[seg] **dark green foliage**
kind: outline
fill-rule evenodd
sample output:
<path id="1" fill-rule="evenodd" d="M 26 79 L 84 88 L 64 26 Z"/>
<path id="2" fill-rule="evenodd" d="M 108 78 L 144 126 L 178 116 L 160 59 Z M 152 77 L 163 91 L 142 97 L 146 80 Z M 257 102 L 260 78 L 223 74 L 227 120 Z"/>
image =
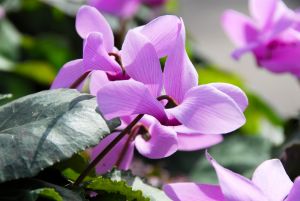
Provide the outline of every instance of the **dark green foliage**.
<path id="1" fill-rule="evenodd" d="M 75 90 L 64 89 L 45 91 L 27 96 L 0 107 L 0 182 L 21 178 L 34 176 L 43 169 L 65 159 L 70 158 L 73 154 L 95 145 L 104 137 L 111 132 L 106 122 L 98 112 L 96 112 L 97 106 L 94 96 L 85 94 L 81 94 Z"/>

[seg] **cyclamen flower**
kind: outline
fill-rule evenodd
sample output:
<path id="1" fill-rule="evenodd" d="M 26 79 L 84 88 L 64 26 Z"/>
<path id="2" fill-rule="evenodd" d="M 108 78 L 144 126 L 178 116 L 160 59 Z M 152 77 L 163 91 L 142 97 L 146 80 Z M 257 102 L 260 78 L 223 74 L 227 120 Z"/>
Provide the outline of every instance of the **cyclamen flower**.
<path id="1" fill-rule="evenodd" d="M 192 183 L 178 183 L 165 185 L 164 188 L 165 193 L 174 201 L 191 201 L 189 200 L 198 201 L 298 201 L 300 197 L 300 177 L 296 178 L 294 183 L 290 180 L 283 167 L 279 159 L 268 160 L 262 163 L 255 171 L 251 180 L 229 170 L 223 167 L 219 164 L 207 153 L 207 158 L 211 163 L 217 174 L 219 182 L 219 185 L 202 184 Z"/>
<path id="2" fill-rule="evenodd" d="M 238 48 L 233 53 L 233 58 L 238 59 L 246 52 L 252 52 L 256 59 L 258 65 L 276 73 L 288 72 L 300 77 L 300 64 L 298 61 L 300 54 L 300 28 L 299 24 L 300 20 L 300 16 L 289 8 L 280 0 L 249 0 L 249 7 L 252 18 L 250 18 L 238 12 L 231 10 L 225 12 L 222 17 L 222 26 L 229 37 Z"/>
<path id="3" fill-rule="evenodd" d="M 111 80 L 118 80 L 129 79 L 128 70 L 125 71 L 123 64 L 131 63 L 131 57 L 122 58 L 118 49 L 114 47 L 114 38 L 112 30 L 108 23 L 98 10 L 89 6 L 82 6 L 79 10 L 76 17 L 76 29 L 79 35 L 84 39 L 83 58 L 71 61 L 64 65 L 58 74 L 51 87 L 52 89 L 59 88 L 78 88 L 80 91 L 86 77 L 90 76 L 90 88 L 91 94 L 96 95 L 98 87 Z M 155 19 L 148 23 L 147 25 L 135 28 L 135 31 L 141 33 L 151 41 L 154 46 L 156 51 L 160 58 L 166 56 L 170 50 L 171 44 L 174 43 L 180 21 L 178 17 L 170 15 L 166 15 Z M 126 37 L 122 48 L 127 48 L 125 44 L 129 44 Z"/>
<path id="4" fill-rule="evenodd" d="M 135 144 L 138 151 L 143 155 L 149 158 L 160 158 L 169 156 L 177 150 L 194 150 L 210 146 L 219 142 L 222 140 L 221 135 L 232 131 L 238 128 L 244 124 L 245 120 L 243 112 L 247 105 L 247 98 L 243 92 L 238 88 L 230 84 L 217 83 L 198 86 L 198 76 L 194 67 L 189 59 L 185 50 L 185 29 L 182 21 L 171 53 L 168 55 L 163 73 L 162 71 L 158 56 L 152 43 L 148 39 L 138 32 L 134 31 L 130 32 L 125 40 L 129 43 L 120 53 L 123 58 L 131 58 L 131 62 L 126 64 L 126 69 L 132 79 L 119 81 L 110 82 L 100 88 L 97 94 L 98 104 L 101 112 L 108 120 L 116 117 L 127 118 L 140 114 L 146 114 L 142 120 L 138 123 L 136 129 L 137 133 L 130 133 L 135 135 L 131 141 L 124 139 L 130 143 L 131 150 L 124 154 L 128 154 L 124 159 L 132 159 L 133 147 L 131 145 Z M 116 151 L 107 156 L 103 163 L 99 165 L 99 172 L 103 171 L 114 163 L 119 152 L 124 152 L 120 149 L 125 142 L 119 142 L 120 148 L 115 147 Z M 148 135 L 137 132 L 142 128 L 147 131 Z M 123 166 L 119 166 L 126 169 L 129 162 L 122 161 Z M 98 149 L 98 153 L 106 146 L 100 143 Z M 111 141 L 117 134 L 110 137 Z"/>
<path id="5" fill-rule="evenodd" d="M 136 14 L 141 4 L 143 3 L 152 7 L 159 6 L 163 5 L 167 0 L 89 0 L 88 3 L 90 5 L 96 7 L 99 11 L 109 13 L 109 14 L 123 18 L 130 18 L 135 14 Z"/>

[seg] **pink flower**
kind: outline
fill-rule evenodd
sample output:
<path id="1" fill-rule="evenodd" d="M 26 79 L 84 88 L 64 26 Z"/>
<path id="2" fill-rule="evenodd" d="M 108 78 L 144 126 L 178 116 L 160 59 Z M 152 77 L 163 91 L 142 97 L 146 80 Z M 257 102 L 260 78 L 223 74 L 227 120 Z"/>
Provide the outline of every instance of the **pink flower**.
<path id="1" fill-rule="evenodd" d="M 249 6 L 252 19 L 238 12 L 231 10 L 225 12 L 222 17 L 222 26 L 229 37 L 238 48 L 233 53 L 233 58 L 238 59 L 240 56 L 249 51 L 253 53 L 256 59 L 258 65 L 263 67 L 273 72 L 278 73 L 288 72 L 300 77 L 300 64 L 297 59 L 300 55 L 300 35 L 299 28 L 300 16 L 296 13 L 288 8 L 281 0 L 266 0 L 262 1 L 258 0 L 249 0 Z"/>
<path id="2" fill-rule="evenodd" d="M 168 56 L 163 72 L 162 70 L 157 52 L 149 39 L 138 32 L 134 31 L 130 32 L 125 40 L 127 43 L 120 53 L 129 62 L 125 64 L 127 74 L 132 78 L 128 80 L 116 81 L 108 83 L 99 89 L 97 95 L 98 105 L 101 112 L 108 120 L 117 117 L 133 119 L 137 114 L 145 114 L 144 118 L 137 124 L 136 133 L 130 133 L 137 137 L 129 140 L 131 150 L 127 149 L 129 156 L 124 157 L 124 159 L 132 158 L 133 148 L 132 143 L 141 154 L 149 158 L 161 158 L 169 156 L 178 150 L 190 151 L 208 147 L 220 142 L 223 137 L 219 134 L 224 134 L 232 131 L 238 128 L 244 124 L 245 120 L 243 112 L 248 103 L 247 98 L 243 92 L 238 88 L 232 85 L 220 83 L 216 83 L 198 86 L 198 76 L 194 67 L 189 59 L 185 50 L 185 29 L 182 21 L 176 39 L 171 52 Z M 99 164 L 99 173 L 101 173 L 110 168 L 108 164 L 115 164 L 116 156 L 121 153 L 119 148 L 119 152 L 111 152 L 103 162 Z M 121 168 L 127 169 L 130 163 L 129 161 L 123 161 L 124 166 L 118 166 Z M 105 147 L 101 142 L 98 147 L 100 151 Z M 120 147 L 126 142 L 120 142 Z M 148 135 L 144 135 L 145 130 Z M 135 132 L 134 128 L 131 132 Z"/>
<path id="3" fill-rule="evenodd" d="M 207 153 L 207 157 L 216 171 L 220 185 L 215 185 L 191 183 L 178 183 L 165 185 L 164 190 L 169 197 L 174 201 L 218 201 L 298 201 L 300 196 L 300 177 L 297 178 L 294 183 L 290 180 L 283 167 L 279 159 L 268 160 L 262 163 L 255 171 L 251 180 L 248 179 L 221 166 Z"/>
<path id="4" fill-rule="evenodd" d="M 89 6 L 84 6 L 79 9 L 76 18 L 76 29 L 79 35 L 84 39 L 83 58 L 68 62 L 62 68 L 58 74 L 51 87 L 52 89 L 59 88 L 78 88 L 80 91 L 86 78 L 90 76 L 90 90 L 91 94 L 96 95 L 97 89 L 104 84 L 112 80 L 120 80 L 129 79 L 129 78 L 125 71 L 126 64 L 133 60 L 129 57 L 121 57 L 119 50 L 114 47 L 114 38 L 113 33 L 108 23 L 98 10 Z M 167 56 L 170 49 L 175 40 L 180 21 L 178 17 L 170 15 L 166 15 L 155 19 L 143 26 L 135 28 L 134 32 L 139 32 L 151 41 L 157 53 L 160 58 Z M 130 38 L 126 36 L 122 49 L 128 49 L 127 45 L 131 45 L 126 41 Z M 125 68 L 120 62 L 120 59 L 125 64 Z"/>

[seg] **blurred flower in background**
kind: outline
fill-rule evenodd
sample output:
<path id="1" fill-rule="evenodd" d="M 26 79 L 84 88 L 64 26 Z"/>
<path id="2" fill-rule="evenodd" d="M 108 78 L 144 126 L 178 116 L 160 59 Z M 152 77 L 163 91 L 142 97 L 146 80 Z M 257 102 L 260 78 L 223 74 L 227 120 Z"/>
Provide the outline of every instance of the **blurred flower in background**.
<path id="1" fill-rule="evenodd" d="M 251 52 L 254 54 L 256 61 L 258 65 L 276 73 L 283 73 L 288 72 L 293 74 L 298 77 L 300 77 L 300 64 L 298 61 L 300 54 L 300 15 L 287 7 L 282 1 L 274 0 L 268 0 L 264 1 L 256 0 L 249 0 L 249 7 L 251 18 L 248 17 L 238 12 L 231 10 L 225 12 L 222 17 L 222 24 L 225 31 L 238 48 L 233 53 L 234 59 L 239 59 L 244 53 Z"/>

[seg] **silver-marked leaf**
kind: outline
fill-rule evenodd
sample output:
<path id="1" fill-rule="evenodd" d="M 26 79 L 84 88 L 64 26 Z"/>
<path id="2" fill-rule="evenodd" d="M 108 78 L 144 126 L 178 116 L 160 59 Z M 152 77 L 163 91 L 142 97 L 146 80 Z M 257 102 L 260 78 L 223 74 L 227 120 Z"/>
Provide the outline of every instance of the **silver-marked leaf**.
<path id="1" fill-rule="evenodd" d="M 54 90 L 44 91 L 24 97 L 0 107 L 0 182 L 21 178 L 35 176 L 38 172 L 55 163 L 69 158 L 75 153 L 98 144 L 100 140 L 110 133 L 113 128 L 108 125 L 119 125 L 111 122 L 107 123 L 98 112 L 96 100 L 93 96 L 86 94 L 81 94 L 75 90 L 69 89 L 60 89 Z"/>

